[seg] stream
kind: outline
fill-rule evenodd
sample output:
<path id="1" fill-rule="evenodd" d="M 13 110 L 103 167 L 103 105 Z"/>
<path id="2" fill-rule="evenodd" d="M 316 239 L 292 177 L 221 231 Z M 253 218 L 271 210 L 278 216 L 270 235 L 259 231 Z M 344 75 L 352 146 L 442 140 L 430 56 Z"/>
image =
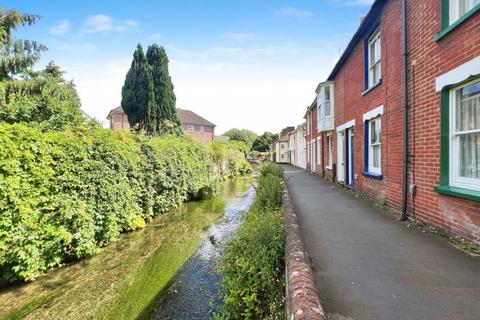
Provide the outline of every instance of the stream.
<path id="1" fill-rule="evenodd" d="M 215 270 L 221 254 L 220 247 L 227 241 L 242 222 L 243 211 L 247 210 L 254 198 L 254 189 L 251 185 L 252 177 L 239 177 L 227 181 L 218 196 L 211 199 L 186 203 L 179 208 L 167 213 L 156 217 L 142 230 L 121 235 L 115 242 L 103 248 L 100 253 L 92 257 L 54 269 L 35 281 L 10 285 L 0 288 L 0 319 L 139 319 L 212 319 L 214 309 L 209 301 L 220 301 L 217 295 L 221 279 Z"/>
<path id="2" fill-rule="evenodd" d="M 218 223 L 211 226 L 207 232 L 205 238 L 197 250 L 187 262 L 168 288 L 165 294 L 160 296 L 155 302 L 153 311 L 149 319 L 162 320 L 174 320 L 213 319 L 213 314 L 216 305 L 221 302 L 218 296 L 218 291 L 221 284 L 221 276 L 215 271 L 222 253 L 222 247 L 231 237 L 236 229 L 241 225 L 243 218 L 243 213 L 248 209 L 252 202 L 254 197 L 254 189 L 251 187 L 244 197 L 235 201 L 231 201 L 225 210 L 225 215 Z"/>

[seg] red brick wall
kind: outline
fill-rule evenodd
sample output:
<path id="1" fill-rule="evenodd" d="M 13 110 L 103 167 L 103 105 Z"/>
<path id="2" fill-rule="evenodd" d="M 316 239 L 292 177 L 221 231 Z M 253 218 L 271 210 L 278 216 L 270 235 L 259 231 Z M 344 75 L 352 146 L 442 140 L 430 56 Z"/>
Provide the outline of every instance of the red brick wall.
<path id="1" fill-rule="evenodd" d="M 437 43 L 432 40 L 433 36 L 440 31 L 440 0 L 410 0 L 408 4 L 409 15 L 408 24 L 409 48 L 409 114 L 409 183 L 417 185 L 417 194 L 414 199 L 409 195 L 409 212 L 419 218 L 469 240 L 480 242 L 480 203 L 438 194 L 433 189 L 440 179 L 440 94 L 435 91 L 435 78 L 480 55 L 480 14 L 478 13 L 443 39 Z M 401 29 L 401 0 L 391 0 L 386 4 L 381 18 L 382 72 L 382 84 L 362 96 L 364 88 L 364 54 L 363 41 L 359 42 L 355 50 L 335 77 L 335 128 L 355 118 L 354 172 L 356 175 L 355 188 L 371 197 L 382 200 L 395 209 L 400 209 L 402 204 L 403 140 Z M 381 118 L 382 126 L 382 180 L 377 180 L 361 175 L 364 168 L 364 131 L 363 114 L 381 105 L 385 108 Z M 336 130 L 333 135 L 334 147 L 334 163 L 337 163 L 337 135 Z M 324 137 L 323 150 L 324 160 L 327 154 L 326 137 Z"/>
<path id="2" fill-rule="evenodd" d="M 417 185 L 417 194 L 414 199 L 410 198 L 409 207 L 410 211 L 422 219 L 467 239 L 480 242 L 480 203 L 461 199 L 436 193 L 432 188 L 440 181 L 440 93 L 435 91 L 435 78 L 445 73 L 480 55 L 480 14 L 478 13 L 438 42 L 433 42 L 432 37 L 440 31 L 441 12 L 440 1 L 434 0 L 412 0 L 408 2 L 409 15 L 408 24 L 409 42 L 410 102 L 409 143 L 411 162 L 409 169 L 410 182 Z"/>
<path id="3" fill-rule="evenodd" d="M 390 1 L 384 9 L 380 24 L 382 59 L 382 83 L 367 93 L 363 94 L 365 88 L 364 69 L 364 42 L 360 41 L 352 54 L 335 78 L 334 88 L 335 104 L 335 128 L 351 120 L 355 120 L 354 135 L 354 160 L 355 188 L 371 197 L 381 200 L 385 200 L 388 204 L 396 208 L 400 208 L 401 204 L 402 158 L 402 130 L 401 77 L 401 1 Z M 384 112 L 381 118 L 382 129 L 381 142 L 381 163 L 383 179 L 379 180 L 363 176 L 364 166 L 364 153 L 365 147 L 363 114 L 380 106 L 384 105 Z M 335 131 L 333 136 L 334 142 L 334 163 L 337 163 L 337 132 Z M 326 143 L 324 153 L 328 152 Z"/>
<path id="4" fill-rule="evenodd" d="M 185 124 L 183 126 L 185 134 L 192 136 L 195 141 L 198 142 L 205 143 L 209 143 L 213 141 L 214 137 L 214 127 L 204 126 L 204 132 L 200 132 L 200 126 L 195 125 L 194 128 L 194 132 L 188 132 L 188 126 L 189 125 Z"/>

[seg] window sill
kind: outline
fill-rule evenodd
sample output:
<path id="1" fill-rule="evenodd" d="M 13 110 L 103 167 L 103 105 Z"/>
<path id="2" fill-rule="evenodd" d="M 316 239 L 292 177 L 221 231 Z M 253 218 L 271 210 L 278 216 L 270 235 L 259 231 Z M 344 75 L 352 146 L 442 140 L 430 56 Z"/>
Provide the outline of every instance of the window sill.
<path id="1" fill-rule="evenodd" d="M 326 166 L 325 168 L 329 170 L 332 170 L 332 166 Z"/>
<path id="2" fill-rule="evenodd" d="M 457 187 L 442 185 L 437 185 L 434 187 L 434 191 L 438 193 L 447 195 L 464 199 L 480 202 L 480 191 L 478 191 L 467 189 Z"/>
<path id="3" fill-rule="evenodd" d="M 434 42 L 438 42 L 442 39 L 452 31 L 462 24 L 475 14 L 480 11 L 480 3 L 473 8 L 456 21 L 435 35 L 434 35 L 432 39 Z"/>
<path id="4" fill-rule="evenodd" d="M 377 87 L 381 85 L 382 81 L 382 79 L 380 79 L 377 83 L 373 85 L 361 93 L 362 97 L 363 96 L 367 94 L 373 90 Z"/>
<path id="5" fill-rule="evenodd" d="M 364 172 L 366 171 L 362 172 L 362 175 L 366 177 L 372 178 L 377 180 L 381 180 L 383 179 L 383 175 L 382 174 L 378 174 L 369 172 Z"/>

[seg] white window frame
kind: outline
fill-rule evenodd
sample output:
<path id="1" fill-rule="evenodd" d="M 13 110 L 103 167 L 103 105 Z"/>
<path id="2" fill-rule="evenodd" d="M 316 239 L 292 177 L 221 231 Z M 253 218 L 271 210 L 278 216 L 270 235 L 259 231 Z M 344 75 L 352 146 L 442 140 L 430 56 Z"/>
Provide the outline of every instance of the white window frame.
<path id="1" fill-rule="evenodd" d="M 456 187 L 480 191 L 480 179 L 461 177 L 459 173 L 460 163 L 460 157 L 459 153 L 460 143 L 460 135 L 480 132 L 480 129 L 471 130 L 460 132 L 456 132 L 456 95 L 458 91 L 471 84 L 479 82 L 478 77 L 477 79 L 456 87 L 450 90 L 449 105 L 450 122 L 449 125 L 450 129 L 449 150 L 449 185 Z"/>
<path id="2" fill-rule="evenodd" d="M 317 126 L 318 132 L 321 132 L 333 129 L 334 123 L 333 119 L 334 117 L 334 82 L 328 82 L 320 84 L 317 90 L 318 94 L 317 95 Z M 327 87 L 330 92 L 329 100 L 326 99 L 326 93 Z M 327 104 L 330 104 L 330 112 L 327 116 L 326 109 Z"/>
<path id="3" fill-rule="evenodd" d="M 333 135 L 331 134 L 329 135 L 327 135 L 327 149 L 328 147 L 327 163 L 326 168 L 331 170 L 332 169 L 333 161 Z"/>
<path id="4" fill-rule="evenodd" d="M 461 12 L 461 6 L 460 2 L 464 0 L 449 0 L 449 23 L 450 25 L 457 21 L 458 20 L 464 15 L 474 8 L 474 7 L 480 3 L 480 1 L 476 0 L 465 0 L 467 5 L 464 12 Z"/>
<path id="5" fill-rule="evenodd" d="M 381 139 L 382 135 L 381 124 L 381 116 L 379 115 L 374 118 L 367 120 L 367 128 L 368 132 L 367 136 L 368 140 L 367 142 L 368 148 L 368 173 L 372 173 L 380 175 L 382 174 L 381 168 L 382 164 Z M 371 139 L 371 124 L 374 123 L 377 125 L 374 127 L 378 128 L 378 142 L 372 144 Z M 373 153 L 374 147 L 379 146 L 379 167 L 374 167 L 373 162 Z"/>
<path id="6" fill-rule="evenodd" d="M 205 133 L 205 127 L 204 126 L 200 126 L 200 133 Z"/>
<path id="7" fill-rule="evenodd" d="M 317 137 L 317 165 L 321 165 L 322 161 L 322 148 L 321 137 Z"/>
<path id="8" fill-rule="evenodd" d="M 187 131 L 191 133 L 194 132 L 195 132 L 195 126 L 190 124 L 188 125 L 187 126 Z"/>
<path id="9" fill-rule="evenodd" d="M 371 36 L 368 41 L 368 54 L 367 58 L 368 72 L 368 88 L 372 88 L 380 82 L 382 78 L 381 57 L 381 37 L 380 28 L 378 28 Z M 371 45 L 378 40 L 378 46 L 379 46 L 376 58 L 376 60 L 372 62 L 371 59 L 372 54 Z M 379 70 L 379 77 L 374 83 L 375 68 L 378 64 Z"/>

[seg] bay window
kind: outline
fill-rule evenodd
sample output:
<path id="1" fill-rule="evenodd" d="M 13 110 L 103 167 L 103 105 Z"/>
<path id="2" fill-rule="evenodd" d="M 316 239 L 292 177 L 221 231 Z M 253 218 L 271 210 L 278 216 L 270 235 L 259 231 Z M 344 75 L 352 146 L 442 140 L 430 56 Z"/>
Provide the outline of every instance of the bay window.
<path id="1" fill-rule="evenodd" d="M 316 90 L 317 96 L 317 122 L 318 132 L 330 130 L 334 129 L 334 91 L 333 82 L 324 82 L 319 85 Z"/>

